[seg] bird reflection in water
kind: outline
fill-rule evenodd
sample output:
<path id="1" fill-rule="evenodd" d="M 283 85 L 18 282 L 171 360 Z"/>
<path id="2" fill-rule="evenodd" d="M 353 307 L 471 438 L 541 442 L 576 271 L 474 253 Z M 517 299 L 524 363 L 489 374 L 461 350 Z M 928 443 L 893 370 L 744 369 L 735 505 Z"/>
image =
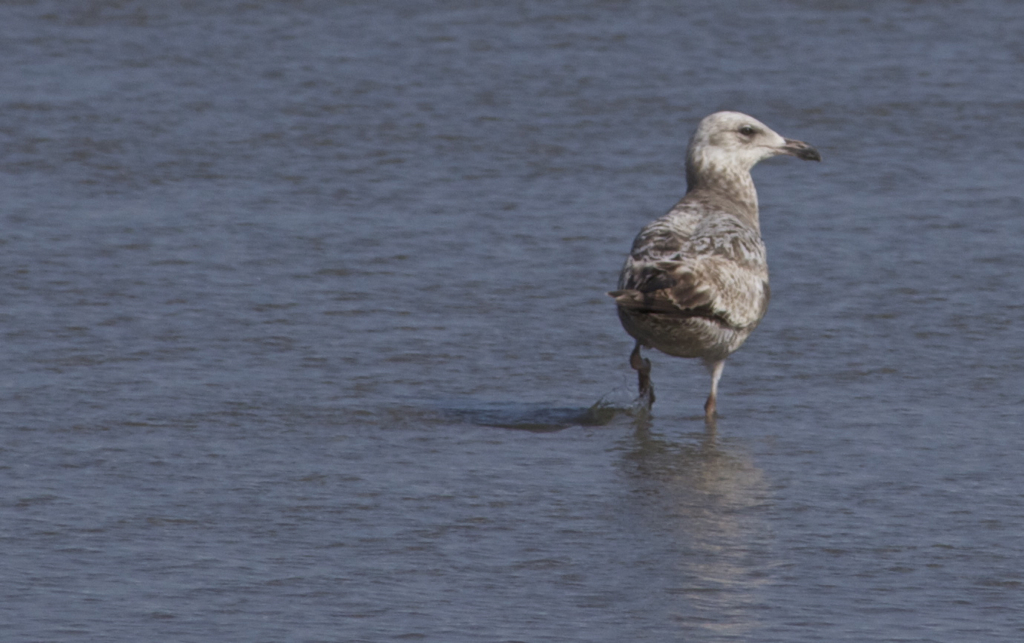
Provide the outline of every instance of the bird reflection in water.
<path id="1" fill-rule="evenodd" d="M 623 442 L 624 454 L 621 463 L 631 486 L 621 516 L 630 523 L 639 547 L 647 548 L 651 569 L 660 577 L 653 582 L 680 601 L 671 606 L 682 626 L 702 630 L 713 626 L 718 634 L 741 635 L 757 630 L 767 586 L 771 584 L 772 570 L 780 564 L 773 555 L 772 540 L 766 513 L 771 510 L 771 497 L 762 473 L 740 447 L 719 443 L 713 418 L 707 422 L 704 432 L 691 435 L 692 441 L 682 442 L 653 433 L 649 420 L 639 418 L 633 435 Z"/>

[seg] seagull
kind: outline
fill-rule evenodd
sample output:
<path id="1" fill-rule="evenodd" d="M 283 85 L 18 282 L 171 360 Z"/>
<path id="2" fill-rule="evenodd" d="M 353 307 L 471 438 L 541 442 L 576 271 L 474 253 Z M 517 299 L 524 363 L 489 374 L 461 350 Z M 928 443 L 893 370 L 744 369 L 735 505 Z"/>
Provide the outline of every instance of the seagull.
<path id="1" fill-rule="evenodd" d="M 806 160 L 821 161 L 818 150 L 802 141 L 784 138 L 756 119 L 739 112 L 722 111 L 703 118 L 689 143 L 686 161 L 687 193 L 667 214 L 642 228 L 621 271 L 617 290 L 608 293 L 615 300 L 620 321 L 627 332 L 637 341 L 630 357 L 630 366 L 637 371 L 640 400 L 649 409 L 654 400 L 650 360 L 641 356 L 641 347 L 656 349 L 671 356 L 701 359 L 711 375 L 711 389 L 704 408 L 708 421 L 716 416 L 718 386 L 726 358 L 740 347 L 765 315 L 770 297 L 766 250 L 760 235 L 758 198 L 750 171 L 758 162 L 782 154 Z"/>

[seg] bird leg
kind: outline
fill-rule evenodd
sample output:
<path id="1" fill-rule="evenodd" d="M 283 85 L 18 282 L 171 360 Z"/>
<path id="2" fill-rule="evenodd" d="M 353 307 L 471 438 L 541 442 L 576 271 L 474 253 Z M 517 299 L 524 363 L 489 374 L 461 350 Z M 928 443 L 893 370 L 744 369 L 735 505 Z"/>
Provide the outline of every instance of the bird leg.
<path id="1" fill-rule="evenodd" d="M 724 368 L 725 359 L 714 362 L 709 362 L 705 364 L 710 372 L 712 380 L 711 385 L 711 391 L 705 405 L 705 416 L 708 420 L 714 418 L 716 414 L 716 407 L 718 384 Z"/>
<path id="2" fill-rule="evenodd" d="M 641 357 L 641 345 L 638 341 L 630 357 L 630 364 L 633 369 L 637 371 L 638 375 L 639 400 L 643 402 L 649 410 L 655 400 L 653 389 L 650 376 L 651 368 L 651 360 Z"/>

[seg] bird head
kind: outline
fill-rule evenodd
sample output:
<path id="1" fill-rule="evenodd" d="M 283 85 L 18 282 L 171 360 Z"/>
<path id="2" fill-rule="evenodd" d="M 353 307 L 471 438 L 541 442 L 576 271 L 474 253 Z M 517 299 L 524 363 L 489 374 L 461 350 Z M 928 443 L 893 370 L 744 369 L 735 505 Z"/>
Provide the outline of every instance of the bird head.
<path id="1" fill-rule="evenodd" d="M 821 156 L 815 148 L 801 141 L 784 138 L 753 117 L 737 112 L 722 111 L 709 115 L 701 121 L 689 144 L 687 157 L 688 173 L 691 168 L 699 173 L 719 171 L 732 172 L 747 172 L 760 161 L 779 155 L 788 155 L 807 160 L 821 161 Z"/>

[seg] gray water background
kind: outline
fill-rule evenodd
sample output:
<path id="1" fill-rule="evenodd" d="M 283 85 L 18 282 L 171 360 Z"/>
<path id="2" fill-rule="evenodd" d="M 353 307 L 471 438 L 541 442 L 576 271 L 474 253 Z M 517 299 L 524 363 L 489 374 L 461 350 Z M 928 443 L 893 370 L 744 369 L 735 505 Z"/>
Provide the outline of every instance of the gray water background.
<path id="1" fill-rule="evenodd" d="M 0 4 L 0 628 L 4 641 L 759 641 L 1024 641 L 1024 181 L 1024 8 L 1016 2 L 599 2 L 40 2 Z M 700 117 L 719 109 L 740 109 L 822 150 L 823 164 L 775 160 L 755 169 L 774 293 L 767 319 L 725 368 L 716 430 L 700 419 L 708 379 L 699 364 L 654 354 L 658 403 L 646 422 L 628 413 L 634 385 L 627 338 L 607 297 L 634 233 L 682 196 L 685 142 Z"/>

